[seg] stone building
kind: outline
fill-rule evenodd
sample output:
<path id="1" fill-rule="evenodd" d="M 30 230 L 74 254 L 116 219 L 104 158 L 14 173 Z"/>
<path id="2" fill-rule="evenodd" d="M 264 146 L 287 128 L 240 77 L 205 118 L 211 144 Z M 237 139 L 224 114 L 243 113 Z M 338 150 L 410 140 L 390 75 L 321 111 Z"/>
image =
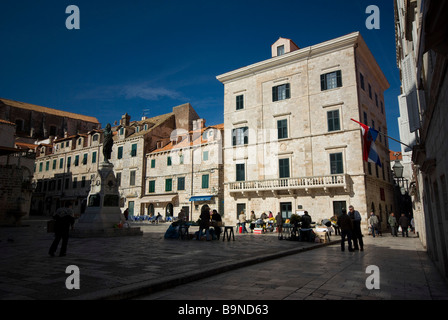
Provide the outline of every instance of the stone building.
<path id="1" fill-rule="evenodd" d="M 74 135 L 78 133 L 84 133 L 94 129 L 100 129 L 100 124 L 96 118 L 55 109 L 12 100 L 8 99 L 0 98 L 0 119 L 6 120 L 16 124 L 16 134 L 20 141 L 34 143 L 34 141 L 47 139 L 51 137 L 61 137 Z"/>
<path id="2" fill-rule="evenodd" d="M 427 249 L 428 253 L 444 277 L 448 279 L 448 184 L 447 180 L 448 172 L 448 137 L 447 133 L 448 113 L 448 31 L 445 18 L 448 14 L 448 5 L 447 1 L 421 0 L 413 0 L 409 1 L 395 0 L 395 14 L 397 54 L 397 63 L 400 70 L 402 85 L 402 94 L 400 98 L 400 116 L 410 127 L 400 131 L 400 139 L 406 139 L 411 133 L 414 138 L 411 151 L 407 150 L 407 156 L 411 155 L 409 172 L 411 184 L 410 192 L 413 200 L 415 227 L 423 244 Z"/>
<path id="3" fill-rule="evenodd" d="M 33 146 L 25 143 L 16 143 L 15 138 L 16 127 L 15 123 L 3 120 L 0 120 L 0 213 L 0 225 L 19 225 L 22 218 L 28 216 L 30 207 L 32 187 L 31 183 L 35 152 Z"/>
<path id="4" fill-rule="evenodd" d="M 147 163 L 145 196 L 141 199 L 145 214 L 151 215 L 159 213 L 164 217 L 177 217 L 180 210 L 184 210 L 189 220 L 198 220 L 203 205 L 208 204 L 211 209 L 216 209 L 219 213 L 223 214 L 223 165 L 222 161 L 223 125 L 217 125 L 205 127 L 203 119 L 195 120 L 192 131 L 178 130 L 172 133 L 170 137 L 159 141 L 157 149 L 147 154 L 146 159 Z"/>
<path id="5" fill-rule="evenodd" d="M 34 210 L 42 214 L 48 215 L 68 201 L 74 202 L 74 210 L 76 214 L 82 214 L 86 206 L 86 200 L 90 187 L 90 182 L 94 180 L 100 162 L 104 161 L 102 150 L 103 135 L 101 130 L 95 129 L 85 133 L 81 133 L 54 140 L 48 144 L 42 143 L 38 146 L 34 176 L 34 180 L 37 186 L 33 198 Z M 161 137 L 169 137 L 172 131 L 176 129 L 191 130 L 192 122 L 199 117 L 189 103 L 173 108 L 173 112 L 150 118 L 144 117 L 137 121 L 131 121 L 131 117 L 127 114 L 123 115 L 118 125 L 112 128 L 114 142 L 110 162 L 114 163 L 114 171 L 120 186 L 120 207 L 129 209 L 131 215 L 140 215 L 140 199 L 145 192 L 144 185 L 146 166 L 145 155 L 156 148 Z"/>
<path id="6" fill-rule="evenodd" d="M 356 32 L 339 38 L 301 49 L 289 39 L 281 38 L 272 45 L 272 58 L 217 76 L 224 85 L 224 173 L 225 221 L 234 224 L 240 211 L 248 213 L 254 210 L 257 217 L 263 212 L 281 212 L 285 219 L 293 213 L 303 213 L 306 209 L 316 222 L 340 213 L 341 209 L 353 205 L 362 215 L 364 224 L 369 213 L 373 211 L 382 218 L 384 228 L 387 214 L 393 209 L 393 196 L 390 171 L 388 141 L 381 136 L 377 141 L 377 149 L 383 166 L 379 167 L 363 161 L 362 152 L 363 148 L 361 129 L 351 118 L 368 125 L 387 135 L 386 110 L 383 93 L 390 86 L 360 34 Z"/>

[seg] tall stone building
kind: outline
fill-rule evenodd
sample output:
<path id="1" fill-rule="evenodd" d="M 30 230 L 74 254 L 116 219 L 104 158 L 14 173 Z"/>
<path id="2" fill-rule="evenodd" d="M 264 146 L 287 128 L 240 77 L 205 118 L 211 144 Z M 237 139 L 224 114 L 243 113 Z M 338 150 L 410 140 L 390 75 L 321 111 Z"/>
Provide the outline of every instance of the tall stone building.
<path id="1" fill-rule="evenodd" d="M 411 157 L 410 166 L 411 194 L 413 199 L 415 226 L 423 245 L 427 248 L 428 253 L 444 277 L 448 279 L 448 184 L 447 180 L 448 172 L 448 137 L 447 133 L 448 115 L 448 31 L 446 20 L 448 13 L 448 2 L 444 1 L 424 0 L 395 0 L 395 9 L 397 56 L 397 61 L 402 82 L 402 94 L 400 98 L 400 116 L 409 126 L 400 131 L 400 138 L 404 140 L 411 134 L 415 141 L 411 144 L 412 150 L 407 150 L 407 157 Z"/>
<path id="2" fill-rule="evenodd" d="M 383 166 L 379 167 L 363 161 L 362 154 L 363 147 L 361 129 L 351 118 L 368 125 L 387 135 L 386 111 L 383 92 L 389 87 L 388 82 L 360 34 L 356 32 L 339 38 L 301 49 L 289 39 L 281 38 L 272 45 L 272 58 L 217 76 L 224 85 L 224 176 L 225 218 L 227 223 L 235 223 L 240 212 L 254 210 L 257 216 L 264 212 L 281 212 L 286 219 L 293 213 L 308 211 L 315 222 L 341 213 L 341 209 L 353 205 L 362 215 L 364 224 L 371 210 L 380 216 L 385 228 L 387 213 L 393 210 L 393 196 L 390 171 L 388 141 L 381 136 L 377 141 L 377 149 Z"/>
<path id="3" fill-rule="evenodd" d="M 159 213 L 164 217 L 177 217 L 180 210 L 183 209 L 189 220 L 195 221 L 199 218 L 202 206 L 206 204 L 212 209 L 216 209 L 219 213 L 223 214 L 223 165 L 222 161 L 223 125 L 206 126 L 203 119 L 199 119 L 194 122 L 193 131 L 177 130 L 168 138 L 159 141 L 157 149 L 147 154 L 146 175 L 146 195 L 141 199 L 144 203 L 145 213 L 150 215 Z"/>

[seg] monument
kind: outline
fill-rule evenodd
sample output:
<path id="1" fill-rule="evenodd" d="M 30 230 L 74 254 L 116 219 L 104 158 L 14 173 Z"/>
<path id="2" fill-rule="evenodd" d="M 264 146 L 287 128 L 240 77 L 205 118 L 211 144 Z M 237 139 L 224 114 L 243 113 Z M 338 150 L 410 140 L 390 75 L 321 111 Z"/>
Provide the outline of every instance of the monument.
<path id="1" fill-rule="evenodd" d="M 103 133 L 103 151 L 104 161 L 99 164 L 99 168 L 96 176 L 91 182 L 91 188 L 88 196 L 86 211 L 81 216 L 77 222 L 71 235 L 75 237 L 107 237 L 118 236 L 143 235 L 139 227 L 131 227 L 127 224 L 119 206 L 119 189 L 113 169 L 113 164 L 109 162 L 111 155 L 113 143 L 113 135 L 111 129 L 111 125 L 108 123 Z"/>

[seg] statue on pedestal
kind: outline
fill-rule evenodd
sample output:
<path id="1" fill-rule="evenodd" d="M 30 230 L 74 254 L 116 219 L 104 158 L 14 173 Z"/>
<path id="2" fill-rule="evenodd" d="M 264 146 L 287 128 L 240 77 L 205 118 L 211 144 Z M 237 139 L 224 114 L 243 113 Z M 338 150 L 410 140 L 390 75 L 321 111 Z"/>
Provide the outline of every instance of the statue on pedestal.
<path id="1" fill-rule="evenodd" d="M 111 159 L 111 155 L 113 143 L 113 136 L 110 123 L 109 122 L 103 132 L 103 150 L 104 162 L 109 163 L 109 159 Z"/>

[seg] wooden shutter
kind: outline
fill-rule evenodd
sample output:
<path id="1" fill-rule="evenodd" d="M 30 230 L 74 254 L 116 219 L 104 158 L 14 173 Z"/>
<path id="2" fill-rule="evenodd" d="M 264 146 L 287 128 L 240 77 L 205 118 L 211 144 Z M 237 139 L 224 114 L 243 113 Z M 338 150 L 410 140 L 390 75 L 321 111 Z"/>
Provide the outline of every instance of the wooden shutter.
<path id="1" fill-rule="evenodd" d="M 326 90 L 326 79 L 325 74 L 323 74 L 319 77 L 321 77 L 321 91 L 322 91 Z"/>
<path id="2" fill-rule="evenodd" d="M 337 87 L 342 87 L 342 79 L 341 70 L 337 70 L 339 71 L 336 71 L 337 83 Z"/>

